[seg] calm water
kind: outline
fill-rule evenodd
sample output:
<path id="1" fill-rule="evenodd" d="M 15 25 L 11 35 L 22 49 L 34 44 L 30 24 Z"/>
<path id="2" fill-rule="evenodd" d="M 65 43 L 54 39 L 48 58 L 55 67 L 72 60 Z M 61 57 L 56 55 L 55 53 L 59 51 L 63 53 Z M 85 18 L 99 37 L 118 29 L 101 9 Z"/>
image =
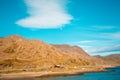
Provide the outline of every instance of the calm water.
<path id="1" fill-rule="evenodd" d="M 65 78 L 64 76 L 62 77 L 56 77 L 42 78 L 37 78 L 33 80 L 120 80 L 120 67 L 115 67 L 117 68 L 107 68 L 107 70 L 115 70 L 111 72 L 101 72 L 91 73 L 87 73 L 83 75 L 67 76 Z"/>

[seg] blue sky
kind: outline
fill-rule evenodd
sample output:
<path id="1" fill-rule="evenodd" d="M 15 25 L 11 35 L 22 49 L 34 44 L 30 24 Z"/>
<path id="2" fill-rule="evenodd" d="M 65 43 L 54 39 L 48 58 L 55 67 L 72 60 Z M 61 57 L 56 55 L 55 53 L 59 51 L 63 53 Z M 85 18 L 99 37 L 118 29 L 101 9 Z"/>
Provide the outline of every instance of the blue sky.
<path id="1" fill-rule="evenodd" d="M 104 55 L 116 53 L 120 53 L 120 1 L 118 0 L 48 0 L 0 0 L 0 35 L 1 37 L 5 37 L 11 35 L 18 34 L 26 38 L 30 39 L 34 38 L 45 41 L 45 42 L 53 44 L 65 44 L 76 45 L 81 47 L 87 52 L 92 55 Z"/>

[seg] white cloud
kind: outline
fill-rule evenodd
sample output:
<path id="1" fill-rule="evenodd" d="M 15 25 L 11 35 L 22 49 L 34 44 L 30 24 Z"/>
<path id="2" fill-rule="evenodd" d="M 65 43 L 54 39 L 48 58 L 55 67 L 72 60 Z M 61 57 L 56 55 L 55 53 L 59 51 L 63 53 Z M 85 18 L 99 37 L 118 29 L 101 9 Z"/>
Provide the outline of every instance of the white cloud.
<path id="1" fill-rule="evenodd" d="M 102 33 L 98 34 L 99 36 L 99 38 L 109 39 L 114 40 L 120 40 L 120 32 L 115 32 L 113 33 Z"/>
<path id="2" fill-rule="evenodd" d="M 83 41 L 78 42 L 78 44 L 75 44 L 81 47 L 87 52 L 92 55 L 97 55 L 95 54 L 103 55 L 107 54 L 120 52 L 120 43 L 118 42 L 115 41 L 117 40 L 91 40 L 93 41 L 87 40 L 85 40 Z"/>
<path id="3" fill-rule="evenodd" d="M 97 41 L 95 40 L 81 40 L 83 41 L 73 42 L 79 44 L 90 43 Z"/>
<path id="4" fill-rule="evenodd" d="M 107 46 L 99 48 L 94 48 L 89 50 L 90 53 L 98 53 L 111 52 L 120 51 L 120 44 L 112 46 Z"/>
<path id="5" fill-rule="evenodd" d="M 66 0 L 24 0 L 25 4 L 27 5 L 28 11 L 29 16 L 18 21 L 15 23 L 23 27 L 32 28 L 57 28 L 61 27 L 66 24 L 69 24 L 70 22 L 73 18 L 70 14 L 68 14 L 66 10 L 66 6 L 64 5 L 66 5 L 68 1 Z"/>

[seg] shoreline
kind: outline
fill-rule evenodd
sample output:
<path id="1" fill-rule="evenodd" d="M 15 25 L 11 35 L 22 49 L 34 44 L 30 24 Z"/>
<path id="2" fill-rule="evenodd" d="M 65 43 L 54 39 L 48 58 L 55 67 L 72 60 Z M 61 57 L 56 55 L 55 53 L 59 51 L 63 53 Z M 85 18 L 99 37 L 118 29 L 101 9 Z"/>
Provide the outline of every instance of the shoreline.
<path id="1" fill-rule="evenodd" d="M 28 78 L 26 79 L 37 78 L 49 77 L 60 76 L 67 76 L 78 75 L 82 75 L 86 73 L 97 72 L 107 72 L 107 70 L 103 69 L 105 68 L 101 69 L 95 68 L 97 69 L 82 70 L 78 70 L 66 72 L 28 72 L 14 73 L 4 74 L 0 74 L 0 80 L 3 80 L 1 79 L 5 80 L 10 79 L 8 80 L 13 79 L 11 80 L 16 79 L 14 80 L 19 79 L 24 79 Z"/>

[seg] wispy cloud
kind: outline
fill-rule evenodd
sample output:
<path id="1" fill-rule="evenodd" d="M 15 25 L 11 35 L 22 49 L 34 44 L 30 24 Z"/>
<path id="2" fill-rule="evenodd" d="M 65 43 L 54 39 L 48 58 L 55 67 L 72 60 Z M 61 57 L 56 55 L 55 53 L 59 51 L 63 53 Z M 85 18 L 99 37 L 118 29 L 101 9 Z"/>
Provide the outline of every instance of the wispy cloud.
<path id="1" fill-rule="evenodd" d="M 116 40 L 120 40 L 120 32 L 116 32 L 112 33 L 114 32 L 110 32 L 108 33 L 100 33 L 98 34 L 100 38 L 109 39 Z"/>
<path id="2" fill-rule="evenodd" d="M 114 33 L 110 35 L 112 38 L 119 39 L 120 41 L 120 32 L 116 32 L 118 33 Z"/>
<path id="3" fill-rule="evenodd" d="M 77 44 L 89 43 L 95 42 L 95 40 L 81 40 L 83 41 L 73 42 Z"/>
<path id="4" fill-rule="evenodd" d="M 85 45 L 76 45 L 78 46 L 85 50 L 87 52 L 89 52 L 90 49 L 94 47 L 86 45 Z"/>
<path id="5" fill-rule="evenodd" d="M 91 48 L 93 46 L 83 45 L 76 45 L 83 48 Z"/>
<path id="6" fill-rule="evenodd" d="M 99 29 L 113 29 L 117 27 L 115 26 L 92 26 L 92 28 Z"/>
<path id="7" fill-rule="evenodd" d="M 115 41 L 117 40 L 113 40 L 109 39 L 110 40 L 86 40 L 80 41 L 76 43 L 74 43 L 74 44 L 79 46 L 85 50 L 87 52 L 92 55 L 94 55 L 98 54 L 103 55 L 107 53 L 107 54 L 120 52 L 120 43 L 118 42 Z"/>
<path id="8" fill-rule="evenodd" d="M 112 46 L 107 46 L 99 48 L 95 49 L 97 48 L 94 48 L 88 51 L 91 53 L 98 53 L 109 52 L 120 51 L 120 44 Z"/>
<path id="9" fill-rule="evenodd" d="M 18 21 L 15 23 L 23 27 L 32 28 L 57 28 L 61 27 L 66 24 L 69 24 L 70 22 L 73 18 L 69 13 L 68 15 L 66 8 L 66 4 L 69 2 L 66 0 L 24 0 L 25 4 L 27 5 L 28 11 L 29 16 Z"/>

